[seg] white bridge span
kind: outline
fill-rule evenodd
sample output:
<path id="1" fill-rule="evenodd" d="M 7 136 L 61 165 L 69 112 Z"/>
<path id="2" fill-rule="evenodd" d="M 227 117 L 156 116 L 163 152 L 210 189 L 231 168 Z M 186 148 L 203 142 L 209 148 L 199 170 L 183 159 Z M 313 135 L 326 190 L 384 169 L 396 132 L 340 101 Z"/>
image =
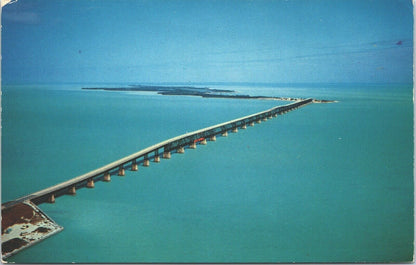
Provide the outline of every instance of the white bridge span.
<path id="1" fill-rule="evenodd" d="M 28 200 L 36 204 L 47 202 L 51 203 L 55 202 L 55 198 L 67 194 L 75 194 L 77 189 L 85 187 L 93 189 L 95 181 L 110 181 L 112 174 L 125 175 L 125 169 L 129 167 L 133 171 L 138 170 L 138 162 L 143 163 L 143 166 L 149 166 L 149 159 L 153 158 L 155 162 L 160 162 L 160 152 L 163 158 L 168 159 L 171 157 L 171 152 L 183 153 L 185 145 L 191 148 L 196 148 L 196 144 L 206 144 L 207 140 L 215 141 L 217 135 L 227 136 L 228 131 L 237 132 L 239 128 L 243 129 L 265 120 L 281 115 L 310 103 L 312 103 L 313 99 L 307 99 L 289 104 L 272 108 L 264 111 L 240 118 L 184 134 L 161 142 L 151 146 L 92 171 L 69 180 L 11 201 L 2 204 L 2 210 L 24 201 Z"/>

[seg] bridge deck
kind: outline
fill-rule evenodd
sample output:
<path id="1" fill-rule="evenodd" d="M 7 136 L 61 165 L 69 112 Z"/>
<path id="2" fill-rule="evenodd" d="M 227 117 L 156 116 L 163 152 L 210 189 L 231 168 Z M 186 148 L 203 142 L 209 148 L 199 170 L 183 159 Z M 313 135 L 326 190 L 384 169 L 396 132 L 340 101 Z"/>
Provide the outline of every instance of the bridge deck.
<path id="1" fill-rule="evenodd" d="M 65 190 L 78 185 L 77 189 L 82 183 L 96 178 L 131 163 L 137 159 L 144 157 L 153 152 L 158 152 L 160 148 L 164 148 L 164 151 L 169 152 L 180 146 L 184 146 L 202 137 L 206 137 L 213 136 L 220 133 L 269 116 L 292 110 L 312 102 L 312 99 L 305 99 L 307 100 L 298 101 L 287 105 L 279 106 L 257 113 L 229 121 L 174 137 L 151 146 L 99 168 L 69 180 L 50 187 L 30 194 L 9 202 L 2 204 L 2 209 L 7 208 L 17 203 L 29 200 L 39 204 L 47 201 L 47 198 L 53 194 L 56 197 L 65 194 Z"/>

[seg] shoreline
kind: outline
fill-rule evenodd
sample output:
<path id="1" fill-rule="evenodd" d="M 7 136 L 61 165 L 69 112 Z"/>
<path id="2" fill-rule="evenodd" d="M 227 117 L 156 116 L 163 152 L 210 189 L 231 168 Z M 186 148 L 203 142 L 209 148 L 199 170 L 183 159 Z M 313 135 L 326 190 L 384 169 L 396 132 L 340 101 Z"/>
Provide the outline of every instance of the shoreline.
<path id="1" fill-rule="evenodd" d="M 63 230 L 63 228 L 56 223 L 39 208 L 35 204 L 28 200 L 3 209 L 2 210 L 2 232 L 1 236 L 2 246 L 2 260 L 6 259 L 12 255 L 41 241 Z"/>

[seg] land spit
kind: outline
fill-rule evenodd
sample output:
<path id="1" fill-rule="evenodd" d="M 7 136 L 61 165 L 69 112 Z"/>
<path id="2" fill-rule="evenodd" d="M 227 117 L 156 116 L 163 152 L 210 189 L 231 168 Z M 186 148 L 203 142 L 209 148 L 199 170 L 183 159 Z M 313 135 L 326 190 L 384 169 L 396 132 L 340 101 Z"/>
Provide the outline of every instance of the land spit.
<path id="1" fill-rule="evenodd" d="M 32 202 L 28 200 L 4 209 L 2 209 L 2 232 L 1 236 L 2 246 L 2 258 L 6 258 L 25 248 L 26 248 L 46 238 L 63 230 L 63 228 L 57 224 Z"/>

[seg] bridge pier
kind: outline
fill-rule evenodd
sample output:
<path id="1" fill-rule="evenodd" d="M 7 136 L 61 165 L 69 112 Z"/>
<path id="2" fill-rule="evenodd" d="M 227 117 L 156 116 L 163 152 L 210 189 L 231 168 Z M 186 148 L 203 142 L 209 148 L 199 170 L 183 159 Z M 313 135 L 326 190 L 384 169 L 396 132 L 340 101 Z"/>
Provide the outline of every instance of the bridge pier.
<path id="1" fill-rule="evenodd" d="M 154 162 L 159 163 L 160 161 L 159 150 L 157 149 L 156 148 L 154 158 Z"/>
<path id="2" fill-rule="evenodd" d="M 185 152 L 184 147 L 180 146 L 177 150 L 177 153 L 183 154 Z"/>
<path id="3" fill-rule="evenodd" d="M 254 122 L 253 121 L 249 123 L 249 126 L 253 127 L 254 126 Z"/>
<path id="4" fill-rule="evenodd" d="M 207 141 L 208 140 L 204 139 L 199 143 L 202 145 L 207 145 Z"/>
<path id="5" fill-rule="evenodd" d="M 273 117 L 277 117 L 277 113 L 275 113 L 274 112 Z"/>
<path id="6" fill-rule="evenodd" d="M 171 153 L 168 151 L 164 151 L 163 156 L 164 159 L 170 159 L 171 157 Z"/>
<path id="7" fill-rule="evenodd" d="M 216 141 L 216 136 L 214 135 L 210 137 L 209 140 L 212 141 Z"/>
<path id="8" fill-rule="evenodd" d="M 263 117 L 262 119 L 263 121 L 267 121 L 267 117 Z"/>
<path id="9" fill-rule="evenodd" d="M 228 132 L 226 131 L 222 133 L 223 138 L 224 137 L 227 137 L 228 136 Z"/>
<path id="10" fill-rule="evenodd" d="M 246 129 L 247 127 L 246 123 L 245 125 L 244 123 L 241 128 L 242 129 Z"/>
<path id="11" fill-rule="evenodd" d="M 94 186 L 94 181 L 95 180 L 91 179 L 89 180 L 88 180 L 87 184 L 87 188 L 94 188 L 95 184 Z"/>
<path id="12" fill-rule="evenodd" d="M 261 122 L 261 120 L 259 119 L 255 121 L 257 122 L 255 123 L 260 124 Z"/>
<path id="13" fill-rule="evenodd" d="M 158 155 L 157 154 L 154 158 L 154 162 L 159 163 L 160 161 L 160 156 Z"/>
<path id="14" fill-rule="evenodd" d="M 104 180 L 106 182 L 110 182 L 111 181 L 111 177 L 109 172 L 106 172 L 104 175 L 103 181 Z M 137 167 L 137 164 L 136 165 Z"/>
<path id="15" fill-rule="evenodd" d="M 132 161 L 131 167 L 131 171 L 138 171 L 138 165 L 136 159 Z"/>
<path id="16" fill-rule="evenodd" d="M 148 158 L 148 157 L 147 153 L 144 157 L 143 165 L 144 167 L 148 167 L 150 164 L 150 162 Z"/>
<path id="17" fill-rule="evenodd" d="M 56 195 L 52 194 L 48 197 L 48 202 L 51 203 L 55 203 L 55 196 Z"/>
<path id="18" fill-rule="evenodd" d="M 125 176 L 125 170 L 122 164 L 119 168 L 118 172 L 118 176 Z"/>
<path id="19" fill-rule="evenodd" d="M 189 146 L 190 149 L 196 149 L 196 142 L 192 142 Z"/>
<path id="20" fill-rule="evenodd" d="M 71 195 L 75 195 L 76 193 L 76 188 L 77 187 L 73 186 L 69 188 L 68 193 Z"/>
<path id="21" fill-rule="evenodd" d="M 232 133 L 237 133 L 238 132 L 238 128 L 236 127 L 232 129 Z"/>

